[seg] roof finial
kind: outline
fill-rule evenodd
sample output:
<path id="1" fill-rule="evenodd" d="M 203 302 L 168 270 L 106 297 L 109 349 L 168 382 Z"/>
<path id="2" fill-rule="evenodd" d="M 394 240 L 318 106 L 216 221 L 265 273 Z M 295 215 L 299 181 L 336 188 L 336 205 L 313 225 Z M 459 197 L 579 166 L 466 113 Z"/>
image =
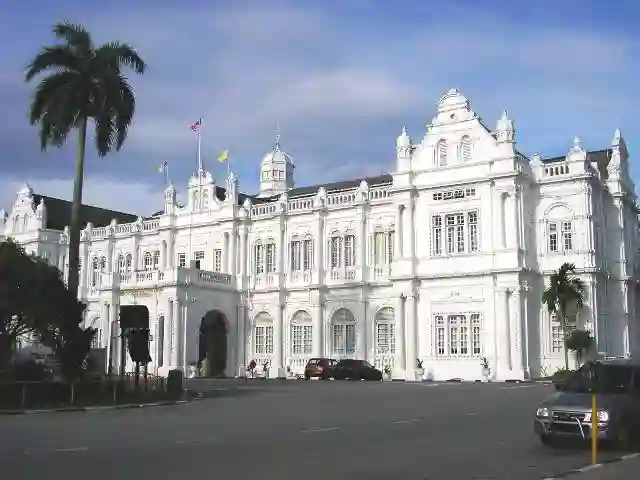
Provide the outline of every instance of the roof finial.
<path id="1" fill-rule="evenodd" d="M 279 123 L 276 126 L 276 147 L 275 145 L 276 150 L 278 150 L 280 149 L 280 145 L 281 131 Z"/>

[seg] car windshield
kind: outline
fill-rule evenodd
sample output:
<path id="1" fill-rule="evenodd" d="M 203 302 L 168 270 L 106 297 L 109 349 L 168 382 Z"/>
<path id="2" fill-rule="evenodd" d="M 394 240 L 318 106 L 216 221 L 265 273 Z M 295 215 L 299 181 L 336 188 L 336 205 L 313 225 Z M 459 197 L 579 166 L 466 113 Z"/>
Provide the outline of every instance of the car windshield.
<path id="1" fill-rule="evenodd" d="M 564 391 L 584 393 L 594 391 L 601 393 L 625 393 L 629 391 L 632 378 L 632 369 L 624 366 L 607 366 L 599 364 L 584 366 L 572 375 L 565 384 Z"/>

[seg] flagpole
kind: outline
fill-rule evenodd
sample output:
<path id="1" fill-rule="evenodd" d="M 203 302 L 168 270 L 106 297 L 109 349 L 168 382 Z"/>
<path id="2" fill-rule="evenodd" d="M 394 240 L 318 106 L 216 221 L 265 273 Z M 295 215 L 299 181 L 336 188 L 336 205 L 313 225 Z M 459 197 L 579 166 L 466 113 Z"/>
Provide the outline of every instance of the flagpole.
<path id="1" fill-rule="evenodd" d="M 168 162 L 165 162 L 164 166 L 165 174 L 165 186 L 167 187 L 170 185 L 169 170 Z"/>
<path id="2" fill-rule="evenodd" d="M 197 132 L 197 151 L 198 171 L 199 173 L 203 171 L 201 155 L 201 138 L 202 122 L 202 118 L 200 118 L 199 122 L 199 126 Z"/>

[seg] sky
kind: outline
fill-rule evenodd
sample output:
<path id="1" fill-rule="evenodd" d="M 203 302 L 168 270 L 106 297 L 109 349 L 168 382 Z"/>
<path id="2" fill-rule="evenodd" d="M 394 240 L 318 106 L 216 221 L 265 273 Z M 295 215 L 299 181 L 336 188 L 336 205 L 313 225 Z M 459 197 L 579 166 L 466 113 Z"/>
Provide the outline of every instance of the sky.
<path id="1" fill-rule="evenodd" d="M 227 167 L 214 161 L 219 150 L 230 149 L 230 167 L 240 179 L 240 191 L 256 193 L 261 158 L 274 147 L 276 132 L 280 132 L 282 149 L 291 154 L 296 165 L 295 180 L 298 187 L 394 171 L 396 139 L 404 124 L 416 142 L 423 138 L 440 96 L 450 88 L 458 88 L 470 99 L 472 107 L 491 128 L 504 108 L 516 122 L 518 148 L 526 155 L 556 156 L 565 154 L 577 134 L 587 150 L 609 147 L 615 129 L 620 127 L 629 147 L 632 173 L 637 184 L 640 169 L 633 156 L 640 129 L 635 117 L 639 98 L 640 36 L 635 20 L 640 8 L 629 0 L 619 0 L 615 5 L 596 0 L 571 0 L 520 2 L 501 0 L 348 0 L 300 0 L 130 1 L 30 0 L 4 10 L 0 22 L 0 207 L 9 208 L 19 188 L 27 181 L 38 194 L 71 199 L 76 139 L 74 134 L 63 148 L 40 152 L 37 128 L 28 124 L 27 110 L 35 83 L 24 83 L 24 68 L 42 46 L 54 43 L 50 26 L 61 21 L 84 24 L 98 44 L 116 40 L 132 44 L 149 65 L 145 75 L 130 78 L 137 97 L 137 113 L 123 150 L 99 159 L 90 132 L 85 171 L 84 203 L 144 215 L 162 209 L 164 178 L 154 168 L 166 161 L 172 181 L 180 195 L 196 165 L 196 137 L 188 126 L 202 116 L 202 160 L 220 184 L 224 182 Z"/>

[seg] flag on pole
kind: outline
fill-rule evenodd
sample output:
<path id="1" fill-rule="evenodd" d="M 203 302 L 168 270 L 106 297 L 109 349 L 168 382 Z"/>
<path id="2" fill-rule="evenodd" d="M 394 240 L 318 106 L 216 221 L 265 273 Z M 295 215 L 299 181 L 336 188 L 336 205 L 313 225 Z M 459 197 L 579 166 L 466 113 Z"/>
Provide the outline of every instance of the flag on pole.
<path id="1" fill-rule="evenodd" d="M 190 129 L 195 132 L 198 132 L 200 129 L 202 122 L 200 118 L 198 121 L 191 125 L 190 124 Z"/>
<path id="2" fill-rule="evenodd" d="M 165 170 L 166 172 L 168 166 L 168 162 L 165 161 L 164 163 L 156 167 L 157 174 L 158 173 L 165 173 Z"/>
<path id="3" fill-rule="evenodd" d="M 225 149 L 217 155 L 216 160 L 217 158 L 217 161 L 222 163 L 228 160 L 229 156 L 229 150 L 227 149 Z"/>

